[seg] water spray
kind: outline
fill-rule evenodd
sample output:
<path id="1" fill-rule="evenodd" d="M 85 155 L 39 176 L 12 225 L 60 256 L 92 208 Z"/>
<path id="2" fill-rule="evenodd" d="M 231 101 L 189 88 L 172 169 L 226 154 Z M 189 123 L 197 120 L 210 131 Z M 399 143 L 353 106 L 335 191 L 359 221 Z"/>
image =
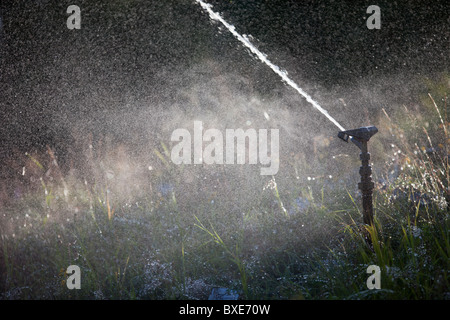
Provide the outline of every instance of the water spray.
<path id="1" fill-rule="evenodd" d="M 377 133 L 378 129 L 374 126 L 370 126 L 357 129 L 338 132 L 338 137 L 347 142 L 349 139 L 361 150 L 360 157 L 362 164 L 360 168 L 361 181 L 358 186 L 362 193 L 363 211 L 363 220 L 364 224 L 371 225 L 373 224 L 373 206 L 372 197 L 374 185 L 371 178 L 372 170 L 371 166 L 369 165 L 370 155 L 367 144 L 371 137 Z"/>
<path id="2" fill-rule="evenodd" d="M 333 117 L 314 100 L 291 79 L 288 77 L 287 72 L 282 70 L 268 59 L 266 55 L 256 48 L 245 35 L 242 35 L 235 31 L 235 27 L 231 25 L 226 21 L 217 13 L 212 10 L 212 5 L 206 3 L 201 0 L 196 0 L 196 2 L 200 4 L 204 10 L 208 12 L 211 19 L 221 22 L 234 36 L 264 63 L 268 66 L 288 84 L 307 100 L 314 108 L 320 112 L 342 131 L 346 130 L 333 118 Z"/>
<path id="3" fill-rule="evenodd" d="M 363 222 L 368 225 L 373 225 L 373 211 L 372 196 L 374 185 L 371 178 L 372 170 L 369 164 L 370 156 L 367 147 L 367 143 L 372 136 L 378 132 L 377 128 L 373 126 L 350 130 L 345 130 L 335 119 L 292 80 L 288 77 L 287 73 L 271 62 L 266 55 L 257 49 L 250 41 L 247 37 L 236 32 L 235 27 L 226 21 L 217 13 L 212 10 L 212 6 L 201 0 L 195 0 L 201 7 L 208 12 L 211 19 L 220 22 L 244 45 L 264 63 L 269 67 L 285 81 L 289 85 L 307 100 L 317 110 L 325 116 L 336 126 L 341 130 L 337 136 L 347 142 L 349 138 L 361 151 L 360 157 L 362 164 L 360 169 L 361 181 L 358 186 L 362 193 L 363 201 Z"/>

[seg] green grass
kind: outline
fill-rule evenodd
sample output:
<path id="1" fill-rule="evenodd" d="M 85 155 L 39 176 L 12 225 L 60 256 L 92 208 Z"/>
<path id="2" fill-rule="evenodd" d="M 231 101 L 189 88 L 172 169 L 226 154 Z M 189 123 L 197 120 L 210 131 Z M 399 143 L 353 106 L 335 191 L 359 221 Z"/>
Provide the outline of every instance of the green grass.
<path id="1" fill-rule="evenodd" d="M 373 227 L 361 225 L 360 200 L 356 194 L 344 188 L 331 188 L 321 183 L 288 183 L 286 189 L 282 176 L 260 187 L 247 203 L 237 208 L 232 206 L 228 195 L 222 196 L 209 185 L 204 190 L 197 184 L 186 188 L 184 177 L 189 168 L 171 165 L 167 147 L 154 151 L 162 166 L 153 169 L 147 188 L 136 194 L 120 193 L 114 179 L 102 177 L 89 181 L 61 176 L 50 179 L 44 174 L 51 163 L 27 154 L 41 178 L 36 188 L 1 208 L 0 299 L 206 299 L 214 286 L 220 286 L 238 290 L 242 299 L 449 299 L 450 247 L 448 193 L 449 164 L 444 152 L 430 156 L 420 148 L 428 143 L 446 145 L 449 139 L 446 115 L 435 112 L 435 122 L 427 121 L 443 132 L 431 136 L 421 128 L 422 139 L 411 139 L 420 121 L 405 109 L 399 122 L 387 117 L 380 120 L 380 128 L 399 137 L 394 148 L 382 151 L 388 160 L 395 153 L 397 166 L 401 167 L 395 179 L 387 178 L 384 185 L 378 184 L 374 194 L 375 222 Z M 67 267 L 74 264 L 81 268 L 81 290 L 68 290 L 65 284 Z M 381 290 L 367 290 L 368 265 L 378 265 L 381 269 Z M 232 179 L 222 181 L 224 190 L 240 190 L 242 183 Z M 388 176 L 394 166 L 389 160 L 374 179 Z M 378 138 L 388 144 L 389 134 L 384 137 Z M 413 126 L 404 121 L 409 116 Z M 158 189 L 164 183 L 172 186 Z"/>

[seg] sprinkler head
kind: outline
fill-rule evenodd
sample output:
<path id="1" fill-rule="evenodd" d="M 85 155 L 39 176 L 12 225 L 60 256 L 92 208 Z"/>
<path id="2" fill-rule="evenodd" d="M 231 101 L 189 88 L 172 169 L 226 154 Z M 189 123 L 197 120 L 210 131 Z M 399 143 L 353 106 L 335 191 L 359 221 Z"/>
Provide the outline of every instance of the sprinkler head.
<path id="1" fill-rule="evenodd" d="M 362 193 L 363 207 L 363 219 L 365 224 L 372 225 L 373 223 L 373 211 L 372 196 L 374 185 L 371 178 L 372 170 L 369 162 L 370 158 L 370 154 L 368 151 L 368 142 L 372 136 L 376 134 L 379 130 L 374 126 L 369 126 L 356 129 L 338 132 L 338 137 L 346 142 L 350 139 L 361 151 L 360 156 L 360 160 L 363 162 L 359 172 L 361 176 L 361 181 L 358 186 Z"/>
<path id="2" fill-rule="evenodd" d="M 378 129 L 374 126 L 365 126 L 367 127 L 362 127 L 358 129 L 349 130 L 345 131 L 341 131 L 338 133 L 338 137 L 342 139 L 343 141 L 348 142 L 349 137 L 353 143 L 360 149 L 363 150 L 364 146 L 367 146 L 367 143 L 373 135 L 375 135 L 378 131 Z"/>
<path id="3" fill-rule="evenodd" d="M 340 131 L 337 136 L 346 142 L 348 142 L 349 137 L 351 137 L 361 142 L 366 142 L 370 140 L 370 138 L 378 132 L 378 129 L 374 126 L 365 126 L 367 127 L 362 127 L 358 129 L 349 130 L 345 131 Z"/>

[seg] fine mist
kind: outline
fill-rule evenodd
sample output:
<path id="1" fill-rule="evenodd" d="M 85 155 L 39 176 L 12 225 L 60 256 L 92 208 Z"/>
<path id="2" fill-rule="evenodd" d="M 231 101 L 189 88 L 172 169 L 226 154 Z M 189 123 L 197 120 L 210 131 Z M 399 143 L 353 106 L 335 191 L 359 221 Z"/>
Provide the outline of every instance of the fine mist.
<path id="1" fill-rule="evenodd" d="M 80 1 L 82 28 L 73 31 L 66 26 L 67 3 L 45 0 L 29 2 L 4 0 L 0 6 L 0 299 L 207 299 L 213 288 L 231 288 L 243 299 L 430 298 L 448 296 L 448 255 L 443 244 L 448 243 L 448 104 L 449 78 L 447 1 L 424 5 L 417 1 L 382 1 L 382 28 L 370 31 L 365 24 L 367 5 L 329 1 L 208 1 L 230 26 L 210 17 L 195 0 L 139 1 Z M 176 164 L 171 160 L 172 132 L 182 128 L 192 132 L 199 121 L 205 129 L 279 130 L 279 156 L 276 175 L 261 175 L 262 164 L 250 164 L 247 144 L 244 164 Z M 376 226 L 361 225 L 360 149 L 337 138 L 341 127 L 349 130 L 374 125 L 379 131 L 369 142 Z M 384 291 L 367 291 L 367 265 L 381 266 Z M 68 288 L 67 266 L 78 266 L 83 278 L 80 291 Z"/>

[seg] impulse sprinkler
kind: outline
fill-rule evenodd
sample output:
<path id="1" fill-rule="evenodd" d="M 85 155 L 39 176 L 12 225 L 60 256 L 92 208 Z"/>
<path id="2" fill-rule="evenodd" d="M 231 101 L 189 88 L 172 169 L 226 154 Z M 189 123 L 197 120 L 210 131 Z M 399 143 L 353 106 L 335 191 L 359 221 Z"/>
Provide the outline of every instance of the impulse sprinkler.
<path id="1" fill-rule="evenodd" d="M 374 125 L 352 130 L 340 131 L 337 136 L 346 142 L 350 139 L 361 150 L 360 157 L 362 164 L 360 168 L 361 181 L 358 186 L 362 193 L 363 209 L 363 222 L 368 225 L 373 225 L 373 209 L 372 196 L 374 185 L 371 178 L 372 170 L 371 166 L 369 165 L 370 155 L 368 151 L 367 143 L 373 135 L 377 134 L 378 130 Z"/>

